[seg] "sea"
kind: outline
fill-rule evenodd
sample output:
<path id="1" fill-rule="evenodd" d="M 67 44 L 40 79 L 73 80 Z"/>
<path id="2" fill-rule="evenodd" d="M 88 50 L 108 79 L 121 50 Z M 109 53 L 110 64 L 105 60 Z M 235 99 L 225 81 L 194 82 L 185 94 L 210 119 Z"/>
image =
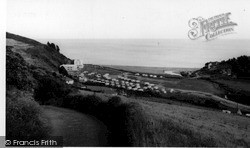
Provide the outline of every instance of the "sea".
<path id="1" fill-rule="evenodd" d="M 206 62 L 227 60 L 227 59 L 244 55 L 250 56 L 250 40 L 242 39 L 237 40 L 235 39 L 217 39 L 210 41 L 201 40 L 179 39 L 37 39 L 42 43 L 46 44 L 47 41 L 52 42 L 56 44 L 60 47 L 60 52 L 66 56 L 72 59 L 80 59 L 86 64 L 111 65 L 128 66 L 151 67 L 176 68 L 199 68 L 203 67 Z"/>

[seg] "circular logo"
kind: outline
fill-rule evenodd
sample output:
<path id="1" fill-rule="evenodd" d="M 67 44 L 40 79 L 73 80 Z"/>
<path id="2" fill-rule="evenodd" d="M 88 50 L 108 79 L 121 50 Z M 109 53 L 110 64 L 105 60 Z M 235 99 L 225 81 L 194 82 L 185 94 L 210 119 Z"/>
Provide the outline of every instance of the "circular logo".
<path id="1" fill-rule="evenodd" d="M 11 145 L 11 140 L 6 140 L 5 143 L 6 147 L 7 146 Z"/>

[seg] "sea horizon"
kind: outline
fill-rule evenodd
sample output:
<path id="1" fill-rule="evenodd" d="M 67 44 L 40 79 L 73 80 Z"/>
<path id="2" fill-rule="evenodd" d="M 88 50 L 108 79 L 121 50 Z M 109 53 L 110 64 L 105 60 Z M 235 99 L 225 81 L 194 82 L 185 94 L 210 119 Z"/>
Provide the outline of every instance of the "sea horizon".
<path id="1" fill-rule="evenodd" d="M 86 64 L 104 65 L 125 66 L 153 67 L 168 68 L 202 68 L 207 62 L 214 61 L 220 61 L 225 60 L 243 55 L 250 55 L 250 40 L 244 39 L 221 39 L 220 38 L 210 41 L 199 40 L 181 39 L 36 39 L 40 42 L 46 44 L 48 41 L 57 44 L 60 48 L 60 52 L 68 57 L 72 59 L 80 59 Z"/>

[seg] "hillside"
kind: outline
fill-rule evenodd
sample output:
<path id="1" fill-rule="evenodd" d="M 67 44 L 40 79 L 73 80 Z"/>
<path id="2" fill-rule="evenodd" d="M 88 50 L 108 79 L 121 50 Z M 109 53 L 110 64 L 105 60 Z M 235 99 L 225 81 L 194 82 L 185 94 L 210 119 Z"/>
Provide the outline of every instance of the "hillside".
<path id="1" fill-rule="evenodd" d="M 60 64 L 71 62 L 71 60 L 60 53 L 56 50 L 48 46 L 31 39 L 9 33 L 6 33 L 6 135 L 8 139 L 24 137 L 33 139 L 36 138 L 40 139 L 48 136 L 50 129 L 49 121 L 42 109 L 36 100 L 35 95 L 36 90 L 40 87 L 42 81 L 46 80 L 45 78 L 53 80 L 58 82 L 60 87 L 64 87 L 69 89 L 65 84 L 60 77 L 58 73 L 58 68 Z"/>
<path id="2" fill-rule="evenodd" d="M 195 72 L 199 74 L 197 75 L 204 76 L 216 77 L 229 78 L 238 78 L 249 79 L 250 77 L 250 56 L 249 56 L 244 55 L 239 57 L 221 61 L 219 63 L 218 61 L 210 62 L 206 63 L 204 67 L 197 71 Z"/>
<path id="3" fill-rule="evenodd" d="M 250 93 L 250 61 L 250 56 L 249 56 L 244 55 L 239 57 L 221 61 L 219 63 L 218 61 L 210 62 L 206 63 L 204 67 L 194 72 L 190 75 L 188 76 L 193 77 L 200 79 L 203 79 L 213 83 L 219 86 L 219 88 L 225 92 L 225 98 L 240 103 L 248 105 L 250 105 L 250 99 L 249 101 Z"/>
<path id="4" fill-rule="evenodd" d="M 44 44 L 42 44 L 34 40 L 28 38 L 13 34 L 7 32 L 6 35 L 6 45 L 12 52 L 17 53 L 20 55 L 29 66 L 34 66 L 41 69 L 49 71 L 56 71 L 58 70 L 58 66 L 65 63 L 70 63 L 71 61 L 69 58 L 65 57 L 65 56 L 54 49 Z"/>

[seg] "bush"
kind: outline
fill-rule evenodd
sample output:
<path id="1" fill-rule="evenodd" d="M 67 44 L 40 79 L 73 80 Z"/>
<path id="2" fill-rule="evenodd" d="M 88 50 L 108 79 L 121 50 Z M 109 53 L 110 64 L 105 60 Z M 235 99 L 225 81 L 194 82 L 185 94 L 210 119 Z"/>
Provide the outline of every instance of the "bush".
<path id="1" fill-rule="evenodd" d="M 6 83 L 7 89 L 12 89 L 10 88 L 15 87 L 21 90 L 27 90 L 31 88 L 32 88 L 32 80 L 31 76 L 29 72 L 29 69 L 26 63 L 22 57 L 18 54 L 11 51 L 11 49 L 7 48 L 6 53 Z"/>
<path id="2" fill-rule="evenodd" d="M 7 95 L 6 102 L 6 135 L 7 139 L 22 139 L 29 140 L 40 139 L 48 136 L 49 131 L 48 120 L 43 114 L 41 109 L 40 109 L 39 105 L 28 96 L 23 96 L 18 93 L 17 96 Z"/>
<path id="3" fill-rule="evenodd" d="M 114 97 L 112 97 L 112 98 L 108 100 L 108 105 L 112 107 L 119 107 L 117 106 L 121 105 L 122 101 L 120 97 L 116 96 Z"/>
<path id="4" fill-rule="evenodd" d="M 44 104 L 51 105 L 62 106 L 63 102 L 63 98 L 69 94 L 72 91 L 69 86 L 59 79 L 55 77 L 49 76 L 44 76 L 39 78 L 38 79 L 38 86 L 35 90 L 34 92 L 34 96 L 35 100 L 44 105 Z"/>

